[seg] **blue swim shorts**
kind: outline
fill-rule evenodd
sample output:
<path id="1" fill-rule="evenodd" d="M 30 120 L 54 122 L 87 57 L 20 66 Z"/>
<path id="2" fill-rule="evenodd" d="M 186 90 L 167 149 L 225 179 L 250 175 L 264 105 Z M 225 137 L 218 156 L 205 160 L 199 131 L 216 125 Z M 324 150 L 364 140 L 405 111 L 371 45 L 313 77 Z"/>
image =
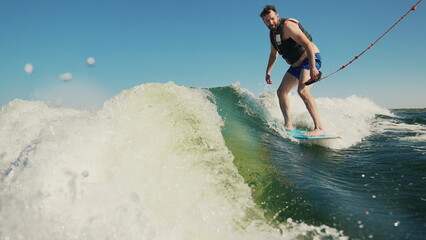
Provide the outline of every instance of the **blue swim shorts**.
<path id="1" fill-rule="evenodd" d="M 309 60 L 307 57 L 299 66 L 295 67 L 290 66 L 290 68 L 286 71 L 296 77 L 298 79 L 299 79 L 301 72 L 302 69 L 305 69 L 310 70 L 309 61 Z M 316 53 L 315 56 L 315 64 L 317 69 L 319 70 L 321 67 L 322 62 L 321 61 L 321 57 L 320 53 Z"/>

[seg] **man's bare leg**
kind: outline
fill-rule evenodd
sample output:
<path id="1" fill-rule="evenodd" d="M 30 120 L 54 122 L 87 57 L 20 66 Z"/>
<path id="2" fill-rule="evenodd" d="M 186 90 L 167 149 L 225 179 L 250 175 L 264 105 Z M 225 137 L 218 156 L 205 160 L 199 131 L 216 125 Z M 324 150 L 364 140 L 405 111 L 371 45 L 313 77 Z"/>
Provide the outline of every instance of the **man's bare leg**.
<path id="1" fill-rule="evenodd" d="M 313 120 L 314 124 L 314 129 L 310 132 L 304 135 L 307 136 L 311 136 L 324 135 L 325 131 L 321 122 L 320 119 L 317 108 L 315 100 L 310 93 L 310 88 L 311 90 L 312 85 L 307 86 L 307 85 L 303 84 L 310 79 L 309 72 L 309 70 L 303 69 L 301 73 L 300 79 L 299 81 L 298 92 L 300 96 L 304 102 L 308 111 L 310 114 Z"/>
<path id="2" fill-rule="evenodd" d="M 290 101 L 288 95 L 293 88 L 299 83 L 298 79 L 292 75 L 286 72 L 280 85 L 277 91 L 277 93 L 281 110 L 284 117 L 285 122 L 284 126 L 286 130 L 290 130 L 290 131 L 294 129 L 294 127 L 291 120 L 290 113 Z"/>

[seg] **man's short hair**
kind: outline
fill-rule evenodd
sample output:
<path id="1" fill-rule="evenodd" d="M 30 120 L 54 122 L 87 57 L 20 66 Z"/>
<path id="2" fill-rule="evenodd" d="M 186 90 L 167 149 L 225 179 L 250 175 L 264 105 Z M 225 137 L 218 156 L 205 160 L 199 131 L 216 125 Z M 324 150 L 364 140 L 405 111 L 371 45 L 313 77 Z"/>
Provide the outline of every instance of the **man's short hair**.
<path id="1" fill-rule="evenodd" d="M 266 5 L 262 11 L 260 15 L 260 16 L 262 19 L 272 11 L 276 13 L 277 13 L 276 9 L 274 5 Z"/>

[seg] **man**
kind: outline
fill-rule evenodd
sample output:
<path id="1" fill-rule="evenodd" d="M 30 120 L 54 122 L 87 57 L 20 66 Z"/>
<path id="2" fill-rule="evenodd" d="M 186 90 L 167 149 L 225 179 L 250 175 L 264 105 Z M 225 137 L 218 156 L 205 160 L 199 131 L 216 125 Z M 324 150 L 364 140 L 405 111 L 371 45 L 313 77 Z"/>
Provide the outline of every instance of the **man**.
<path id="1" fill-rule="evenodd" d="M 312 85 L 304 85 L 308 80 L 317 78 L 319 75 L 319 69 L 321 65 L 321 58 L 318 47 L 312 41 L 312 37 L 300 24 L 297 20 L 293 19 L 280 18 L 278 13 L 273 5 L 266 5 L 260 15 L 266 25 L 270 30 L 271 50 L 267 67 L 265 80 L 268 84 L 272 84 L 270 73 L 277 59 L 279 53 L 283 57 L 290 66 L 288 70 L 285 74 L 281 83 L 277 91 L 281 110 L 285 120 L 285 128 L 289 131 L 293 130 L 294 128 L 290 115 L 290 103 L 288 95 L 293 88 L 298 84 L 298 93 L 304 102 L 314 122 L 314 130 L 304 135 L 309 136 L 324 135 L 324 130 L 319 117 L 315 101 L 309 92 Z"/>

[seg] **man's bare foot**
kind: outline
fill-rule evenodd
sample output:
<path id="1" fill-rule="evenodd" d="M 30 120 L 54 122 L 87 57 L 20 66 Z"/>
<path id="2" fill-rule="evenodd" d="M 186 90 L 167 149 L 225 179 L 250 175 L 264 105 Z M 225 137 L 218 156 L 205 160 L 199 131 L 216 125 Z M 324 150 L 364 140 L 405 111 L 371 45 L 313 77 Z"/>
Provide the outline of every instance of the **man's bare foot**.
<path id="1" fill-rule="evenodd" d="M 287 126 L 288 125 L 284 125 L 285 130 L 288 131 L 293 131 L 294 129 L 295 128 L 291 125 Z"/>
<path id="2" fill-rule="evenodd" d="M 302 136 L 316 136 L 325 135 L 325 130 L 321 129 L 316 129 L 312 130 L 312 131 L 305 134 Z"/>

